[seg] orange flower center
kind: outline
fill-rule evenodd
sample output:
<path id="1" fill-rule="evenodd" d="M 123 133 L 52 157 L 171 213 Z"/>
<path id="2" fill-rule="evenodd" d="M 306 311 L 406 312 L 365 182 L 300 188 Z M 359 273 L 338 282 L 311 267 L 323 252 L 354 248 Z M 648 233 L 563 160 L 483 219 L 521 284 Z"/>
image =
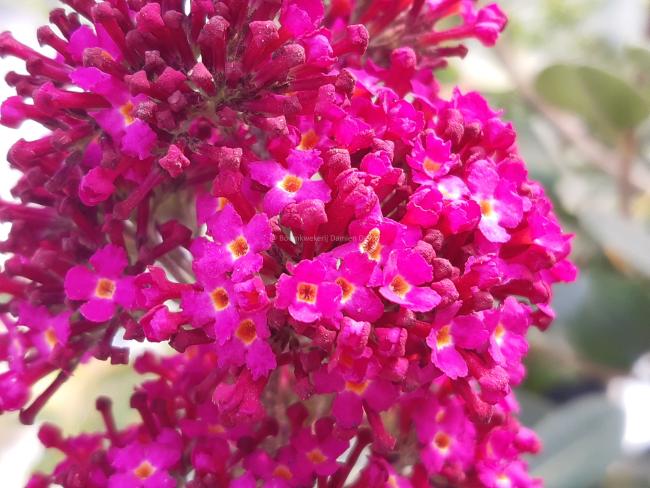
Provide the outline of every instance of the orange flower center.
<path id="1" fill-rule="evenodd" d="M 360 251 L 368 255 L 370 259 L 377 261 L 380 259 L 381 248 L 380 239 L 381 234 L 379 228 L 373 228 L 361 243 L 360 246 Z"/>
<path id="2" fill-rule="evenodd" d="M 511 480 L 507 475 L 502 473 L 496 477 L 496 484 L 498 488 L 511 488 L 512 484 Z"/>
<path id="3" fill-rule="evenodd" d="M 451 334 L 451 325 L 446 325 L 437 331 L 436 336 L 436 344 L 439 349 L 443 349 L 453 344 L 453 338 Z"/>
<path id="4" fill-rule="evenodd" d="M 346 382 L 345 386 L 346 390 L 350 391 L 360 396 L 365 392 L 369 385 L 369 381 L 359 382 L 346 381 Z"/>
<path id="5" fill-rule="evenodd" d="M 404 298 L 411 288 L 411 286 L 400 274 L 394 277 L 389 286 L 392 291 L 396 294 L 402 298 Z"/>
<path id="6" fill-rule="evenodd" d="M 316 285 L 302 282 L 297 285 L 297 298 L 298 300 L 306 303 L 313 304 L 316 302 L 318 286 Z"/>
<path id="7" fill-rule="evenodd" d="M 440 168 L 441 164 L 436 162 L 430 158 L 426 156 L 423 162 L 423 167 L 426 173 L 433 173 L 437 172 Z"/>
<path id="8" fill-rule="evenodd" d="M 293 475 L 290 469 L 285 465 L 279 465 L 274 469 L 273 474 L 273 476 L 279 478 L 286 479 L 284 480 L 289 480 L 293 478 Z"/>
<path id="9" fill-rule="evenodd" d="M 49 327 L 44 333 L 44 338 L 47 344 L 52 348 L 58 343 L 58 339 L 55 332 L 53 328 Z"/>
<path id="10" fill-rule="evenodd" d="M 217 200 L 216 211 L 221 211 L 227 205 L 229 201 L 227 198 L 223 197 L 218 197 Z"/>
<path id="11" fill-rule="evenodd" d="M 494 331 L 494 335 L 495 341 L 500 346 L 503 342 L 504 337 L 506 333 L 506 330 L 502 323 L 499 323 L 496 327 Z"/>
<path id="12" fill-rule="evenodd" d="M 307 453 L 307 457 L 312 463 L 316 464 L 320 464 L 327 460 L 327 458 L 322 452 L 319 448 L 315 448 Z"/>
<path id="13" fill-rule="evenodd" d="M 116 285 L 114 281 L 104 278 L 100 278 L 97 283 L 95 294 L 98 298 L 108 299 L 112 299 L 115 293 Z"/>
<path id="14" fill-rule="evenodd" d="M 236 331 L 235 330 L 235 335 L 240 341 L 246 345 L 250 345 L 257 337 L 255 323 L 250 319 L 246 319 L 241 321 Z"/>
<path id="15" fill-rule="evenodd" d="M 441 408 L 436 414 L 434 418 L 437 423 L 439 423 L 443 421 L 446 415 L 446 412 L 444 408 Z"/>
<path id="16" fill-rule="evenodd" d="M 342 290 L 342 301 L 345 302 L 351 297 L 354 292 L 355 288 L 350 282 L 343 277 L 339 277 L 334 281 L 338 284 Z"/>
<path id="17" fill-rule="evenodd" d="M 212 424 L 209 424 L 207 428 L 208 432 L 212 434 L 223 434 L 225 431 L 224 427 L 220 424 L 216 423 Z"/>
<path id="18" fill-rule="evenodd" d="M 299 191 L 302 186 L 302 179 L 294 175 L 286 175 L 281 184 L 281 188 L 287 192 L 291 193 L 295 193 Z"/>
<path id="19" fill-rule="evenodd" d="M 435 448 L 439 451 L 444 454 L 449 450 L 452 440 L 450 436 L 443 432 L 438 432 L 434 437 L 433 441 Z"/>
<path id="20" fill-rule="evenodd" d="M 242 236 L 239 236 L 228 244 L 227 247 L 231 255 L 234 260 L 238 259 L 246 255 L 249 251 L 249 246 L 246 239 Z"/>
<path id="21" fill-rule="evenodd" d="M 315 148 L 318 143 L 318 136 L 313 129 L 311 129 L 301 135 L 301 139 L 297 149 L 302 150 L 309 150 Z"/>
<path id="22" fill-rule="evenodd" d="M 481 212 L 483 216 L 488 217 L 488 218 L 493 216 L 494 214 L 494 206 L 491 200 L 481 200 L 480 203 Z"/>
<path id="23" fill-rule="evenodd" d="M 133 115 L 132 115 L 134 107 L 133 103 L 130 100 L 123 105 L 119 108 L 119 112 L 123 117 L 126 124 L 129 125 L 133 123 L 134 119 Z"/>
<path id="24" fill-rule="evenodd" d="M 139 478 L 144 480 L 150 477 L 154 473 L 156 469 L 148 460 L 144 460 L 143 462 L 134 469 L 134 474 Z"/>
<path id="25" fill-rule="evenodd" d="M 221 311 L 229 306 L 229 297 L 227 291 L 222 287 L 218 287 L 211 292 L 210 295 L 213 305 L 216 311 Z"/>

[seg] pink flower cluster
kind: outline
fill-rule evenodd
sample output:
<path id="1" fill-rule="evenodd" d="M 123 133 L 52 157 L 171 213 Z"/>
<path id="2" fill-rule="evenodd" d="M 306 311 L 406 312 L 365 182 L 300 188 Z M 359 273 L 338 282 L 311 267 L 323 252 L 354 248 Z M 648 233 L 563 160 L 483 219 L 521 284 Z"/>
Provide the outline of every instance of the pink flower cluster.
<path id="1" fill-rule="evenodd" d="M 0 333 L 0 412 L 16 410 L 27 425 L 76 369 L 92 358 L 126 365 L 130 353 L 117 339 L 167 343 L 171 354 L 146 353 L 135 359 L 134 369 L 148 376 L 130 398 L 142 422 L 123 427 L 113 418 L 110 400 L 102 396 L 96 405 L 106 427 L 100 432 L 66 437 L 54 425 L 42 425 L 39 439 L 64 455 L 52 473 L 34 475 L 28 487 L 222 487 L 512 487 L 539 486 L 528 474 L 522 455 L 540 449 L 535 435 L 516 420 L 518 406 L 512 390 L 525 375 L 526 333 L 531 326 L 546 328 L 552 319 L 551 284 L 575 279 L 568 236 L 563 234 L 541 185 L 531 181 L 515 146 L 515 131 L 479 94 L 455 90 L 449 99 L 442 97 L 434 74 L 447 57 L 465 55 L 462 39 L 473 38 L 492 46 L 507 21 L 496 4 L 479 8 L 472 0 L 108 0 L 63 0 L 68 7 L 50 13 L 51 25 L 38 29 L 39 42 L 57 52 L 50 58 L 17 42 L 9 33 L 0 34 L 0 55 L 24 59 L 27 73 L 9 73 L 6 80 L 18 93 L 1 104 L 1 123 L 17 128 L 26 119 L 41 123 L 50 132 L 39 140 L 15 142 L 8 155 L 9 164 L 23 175 L 13 190 L 15 202 L 0 202 L 0 218 L 12 227 L 0 250 L 9 256 L 0 275 L 0 317 L 5 330 Z M 34 384 L 51 374 L 49 386 L 33 392 Z"/>

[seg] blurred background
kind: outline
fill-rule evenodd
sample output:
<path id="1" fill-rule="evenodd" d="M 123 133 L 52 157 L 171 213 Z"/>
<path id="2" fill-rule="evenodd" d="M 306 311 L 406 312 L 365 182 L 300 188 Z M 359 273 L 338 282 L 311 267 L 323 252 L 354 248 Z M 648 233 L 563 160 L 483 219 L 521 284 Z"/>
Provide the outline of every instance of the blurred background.
<path id="1" fill-rule="evenodd" d="M 547 334 L 532 333 L 527 380 L 518 392 L 525 424 L 534 428 L 544 441 L 544 453 L 530 460 L 533 474 L 544 477 L 549 488 L 650 487 L 650 1 L 640 0 L 500 0 L 511 21 L 496 49 L 485 49 L 472 42 L 466 60 L 452 63 L 439 76 L 447 86 L 458 84 L 464 90 L 480 90 L 517 126 L 521 151 L 534 178 L 543 182 L 553 199 L 565 229 L 575 234 L 573 258 L 582 271 L 577 283 L 556 287 L 557 320 Z M 93 361 L 80 369 L 52 400 L 38 421 L 54 421 L 70 434 L 97 427 L 99 418 L 94 409 L 94 398 L 101 392 L 112 392 L 117 416 L 123 426 L 134 418 L 127 407 L 131 388 L 139 379 L 126 367 L 112 367 Z M 2 488 L 20 488 L 33 469 L 51 469 L 58 458 L 43 453 L 36 437 L 37 427 L 20 426 L 15 415 L 0 416 L 0 477 Z M 57 3 L 51 0 L 0 0 L 0 31 L 11 30 L 20 41 L 36 47 L 35 28 L 47 22 L 47 12 Z M 0 165 L 0 196 L 10 199 L 9 190 L 15 178 L 4 163 Z M 0 154 L 4 154 L 19 134 L 0 126 Z M 24 124 L 20 135 L 31 140 L 42 134 L 40 126 Z M 21 68 L 13 59 L 0 59 L 0 75 Z M 13 94 L 0 84 L 0 99 Z M 8 230 L 0 228 L 0 238 Z"/>

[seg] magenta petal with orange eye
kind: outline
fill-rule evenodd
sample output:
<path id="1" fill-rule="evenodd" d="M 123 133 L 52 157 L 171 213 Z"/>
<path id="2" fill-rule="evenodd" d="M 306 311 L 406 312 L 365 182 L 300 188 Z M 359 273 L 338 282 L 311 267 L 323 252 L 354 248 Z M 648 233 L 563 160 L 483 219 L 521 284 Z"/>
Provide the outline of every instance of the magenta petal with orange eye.
<path id="1" fill-rule="evenodd" d="M 95 270 L 90 270 L 84 266 L 75 266 L 66 273 L 64 284 L 66 295 L 70 300 L 80 300 L 85 302 L 80 309 L 81 314 L 90 321 L 97 322 L 105 322 L 113 317 L 116 304 L 128 310 L 135 304 L 135 288 L 133 284 L 134 278 L 121 276 L 128 263 L 126 253 L 123 248 L 113 245 L 108 245 L 98 250 L 90 259 L 90 263 Z"/>
<path id="2" fill-rule="evenodd" d="M 327 274 L 325 265 L 318 260 L 313 261 L 303 260 L 293 269 L 293 275 L 282 274 L 277 284 L 277 298 L 275 303 L 278 308 L 287 309 L 293 318 L 302 322 L 311 323 L 322 317 L 332 317 L 338 312 L 342 296 L 341 288 L 335 283 L 325 279 Z"/>
<path id="3" fill-rule="evenodd" d="M 431 350 L 431 362 L 448 376 L 453 379 L 468 376 L 468 365 L 460 351 L 465 350 L 477 350 L 485 345 L 489 337 L 489 333 L 483 317 L 475 314 L 454 316 L 460 307 L 456 304 L 439 312 L 434 321 L 434 326 L 425 341 Z"/>
<path id="4" fill-rule="evenodd" d="M 213 240 L 204 239 L 195 241 L 192 250 L 195 257 L 195 267 L 202 267 L 215 275 L 231 271 L 234 282 L 246 280 L 262 267 L 262 258 L 260 254 L 271 246 L 272 240 L 271 228 L 267 217 L 262 214 L 255 215 L 248 223 L 244 224 L 242 219 L 232 205 L 226 204 L 224 208 L 208 219 L 208 231 Z"/>
<path id="5" fill-rule="evenodd" d="M 321 180 L 312 179 L 322 165 L 323 161 L 316 150 L 292 150 L 287 159 L 288 168 L 285 168 L 278 163 L 271 161 L 261 161 L 249 163 L 252 179 L 270 188 L 264 197 L 263 205 L 266 213 L 270 216 L 278 215 L 289 203 L 313 199 L 317 199 L 325 202 L 329 202 L 331 190 L 328 185 Z"/>
<path id="6" fill-rule="evenodd" d="M 242 314 L 238 323 L 235 327 L 231 338 L 221 345 L 218 361 L 221 366 L 226 367 L 247 365 L 254 380 L 268 375 L 269 371 L 276 367 L 276 357 L 267 340 L 270 334 L 264 313 L 256 313 L 254 314 Z"/>
<path id="7" fill-rule="evenodd" d="M 358 252 L 352 251 L 344 257 L 339 269 L 332 274 L 335 283 L 340 287 L 342 292 L 341 303 L 342 310 L 355 320 L 375 321 L 383 314 L 384 306 L 376 292 L 367 285 L 377 264 L 366 255 Z"/>
<path id="8" fill-rule="evenodd" d="M 42 306 L 34 306 L 26 302 L 20 304 L 17 324 L 28 328 L 34 335 L 36 348 L 46 355 L 51 354 L 56 347 L 65 347 L 71 334 L 69 317 L 73 314 L 68 310 L 57 315 L 51 315 L 46 307 Z"/>
<path id="9" fill-rule="evenodd" d="M 451 149 L 451 143 L 439 137 L 431 130 L 426 130 L 424 135 L 418 138 L 410 155 L 406 158 L 409 165 L 414 171 L 413 177 L 414 181 L 424 185 L 433 185 L 434 181 L 447 174 L 452 169 L 460 163 L 456 155 L 452 154 Z"/>
<path id="10" fill-rule="evenodd" d="M 390 255 L 383 271 L 383 286 L 378 290 L 385 298 L 393 302 L 404 306 L 413 311 L 424 312 L 432 310 L 440 303 L 440 295 L 427 286 L 421 286 L 432 280 L 432 268 L 417 251 L 401 250 L 393 250 Z"/>
<path id="11" fill-rule="evenodd" d="M 202 289 L 183 292 L 181 303 L 183 310 L 190 315 L 190 322 L 197 328 L 207 328 L 208 335 L 215 337 L 219 344 L 223 344 L 231 337 L 240 321 L 240 314 L 236 302 L 236 295 L 234 289 L 234 284 L 223 275 L 214 276 L 208 273 L 199 275 Z"/>
<path id="12" fill-rule="evenodd" d="M 472 194 L 472 198 L 479 206 L 481 214 L 479 229 L 487 240 L 494 243 L 503 243 L 511 239 L 508 230 L 516 227 L 520 222 L 523 216 L 523 199 L 517 194 L 515 181 L 511 181 L 505 176 L 500 175 L 495 164 L 487 160 L 480 160 L 475 162 L 469 167 L 468 182 L 468 187 Z"/>
<path id="13" fill-rule="evenodd" d="M 168 471 L 180 459 L 182 452 L 182 443 L 179 435 L 174 429 L 163 429 L 153 440 L 135 438 L 125 445 L 111 450 L 109 458 L 110 464 L 115 471 L 107 485 L 112 488 L 125 488 L 150 487 L 173 488 L 177 483 Z"/>

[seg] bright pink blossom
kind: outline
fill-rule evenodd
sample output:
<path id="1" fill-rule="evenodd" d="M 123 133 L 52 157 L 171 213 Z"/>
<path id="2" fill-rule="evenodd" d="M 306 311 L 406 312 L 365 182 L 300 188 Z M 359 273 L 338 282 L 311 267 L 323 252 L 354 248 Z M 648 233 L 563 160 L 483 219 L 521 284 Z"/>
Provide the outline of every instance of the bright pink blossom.
<path id="1" fill-rule="evenodd" d="M 277 285 L 278 295 L 276 303 L 277 308 L 287 308 L 292 317 L 300 321 L 310 323 L 322 317 L 333 317 L 338 311 L 343 293 L 340 286 L 333 282 L 325 281 L 326 273 L 326 266 L 321 261 L 301 261 L 292 269 L 292 275 L 281 275 Z"/>
<path id="2" fill-rule="evenodd" d="M 439 310 L 434 321 L 433 327 L 426 341 L 431 350 L 431 361 L 448 376 L 453 379 L 466 376 L 468 372 L 467 364 L 462 354 L 463 349 L 477 349 L 483 345 L 488 338 L 488 331 L 480 316 L 473 315 L 455 316 L 459 308 L 459 303 L 444 310 Z"/>
<path id="3" fill-rule="evenodd" d="M 415 251 L 393 250 L 390 255 L 384 269 L 383 280 L 383 286 L 378 290 L 385 298 L 393 302 L 407 307 L 415 312 L 426 312 L 432 310 L 440 301 L 440 295 L 425 285 L 431 281 L 433 276 L 431 268 L 422 256 Z"/>
<path id="4" fill-rule="evenodd" d="M 316 199 L 328 202 L 330 195 L 330 189 L 321 181 L 314 181 L 312 178 L 323 162 L 316 151 L 303 151 L 293 150 L 287 160 L 288 166 L 287 170 L 277 163 L 270 161 L 262 161 L 250 163 L 251 177 L 256 181 L 268 187 L 269 191 L 265 195 L 263 204 L 265 212 L 272 216 L 278 214 L 289 202 L 299 202 L 310 199 Z"/>
<path id="5" fill-rule="evenodd" d="M 128 263 L 125 251 L 121 248 L 113 245 L 107 245 L 95 253 L 89 260 L 93 271 L 84 266 L 75 266 L 68 271 L 65 277 L 65 292 L 69 300 L 85 301 L 80 308 L 81 315 L 94 322 L 103 322 L 112 318 L 115 312 L 116 304 L 128 309 L 133 306 L 135 291 L 132 277 L 124 277 L 123 273 Z"/>
<path id="6" fill-rule="evenodd" d="M 211 273 L 216 274 L 231 272 L 234 280 L 239 281 L 249 277 L 260 269 L 262 265 L 262 257 L 259 253 L 266 250 L 271 246 L 272 236 L 267 217 L 261 213 L 254 217 L 245 226 L 232 205 L 226 205 L 222 210 L 208 220 L 208 230 L 211 240 L 203 239 L 195 244 L 196 266 L 201 268 L 203 273 Z"/>
<path id="7" fill-rule="evenodd" d="M 181 452 L 181 442 L 177 433 L 170 430 L 165 430 L 153 442 L 145 443 L 135 440 L 124 447 L 118 448 L 108 454 L 111 458 L 111 465 L 116 469 L 116 473 L 111 476 L 108 481 L 108 488 L 150 488 L 157 487 L 172 488 L 177 484 L 167 470 L 180 460 Z"/>

